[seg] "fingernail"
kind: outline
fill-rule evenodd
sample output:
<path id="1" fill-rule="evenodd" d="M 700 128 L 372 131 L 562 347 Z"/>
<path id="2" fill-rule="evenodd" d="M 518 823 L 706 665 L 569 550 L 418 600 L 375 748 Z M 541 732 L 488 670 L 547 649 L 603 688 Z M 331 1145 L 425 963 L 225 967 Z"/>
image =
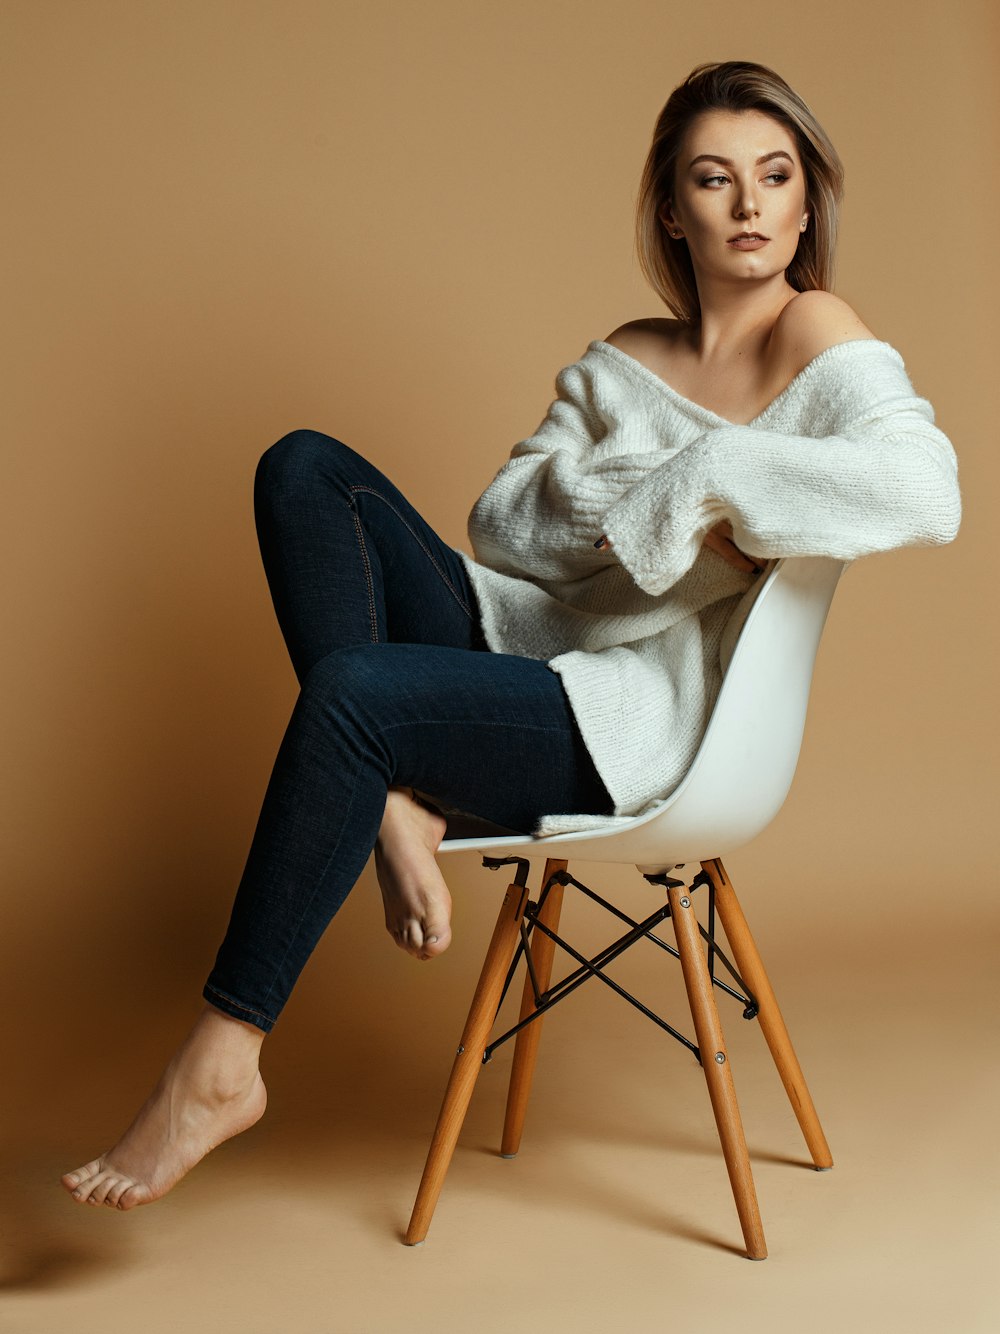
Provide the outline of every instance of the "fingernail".
<path id="1" fill-rule="evenodd" d="M 435 936 L 428 936 L 426 943 L 437 943 L 439 937 Z"/>

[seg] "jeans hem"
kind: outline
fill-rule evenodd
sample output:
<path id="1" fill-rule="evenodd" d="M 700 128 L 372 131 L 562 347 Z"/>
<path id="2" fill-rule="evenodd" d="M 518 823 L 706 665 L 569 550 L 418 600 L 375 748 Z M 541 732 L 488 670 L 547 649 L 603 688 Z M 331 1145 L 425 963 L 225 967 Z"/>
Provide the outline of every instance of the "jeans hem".
<path id="1" fill-rule="evenodd" d="M 253 1025 L 267 1033 L 271 1031 L 276 1020 L 236 1000 L 206 983 L 203 989 L 203 998 L 215 1008 L 232 1017 Z"/>

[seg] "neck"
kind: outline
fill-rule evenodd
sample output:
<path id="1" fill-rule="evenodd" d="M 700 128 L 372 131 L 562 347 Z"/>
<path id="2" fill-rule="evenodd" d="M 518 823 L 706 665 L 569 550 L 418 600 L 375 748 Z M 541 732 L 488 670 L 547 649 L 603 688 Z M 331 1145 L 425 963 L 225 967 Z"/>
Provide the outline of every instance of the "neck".
<path id="1" fill-rule="evenodd" d="M 699 283 L 700 318 L 691 330 L 692 348 L 700 362 L 758 353 L 766 346 L 780 311 L 798 293 L 786 281 L 782 273 L 756 284 L 705 282 Z"/>

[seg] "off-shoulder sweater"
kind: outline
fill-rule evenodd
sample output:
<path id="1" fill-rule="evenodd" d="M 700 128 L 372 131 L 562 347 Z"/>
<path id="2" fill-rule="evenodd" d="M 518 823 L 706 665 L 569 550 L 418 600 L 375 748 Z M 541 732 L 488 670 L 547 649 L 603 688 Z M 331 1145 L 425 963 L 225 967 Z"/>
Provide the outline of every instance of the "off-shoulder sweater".
<path id="1" fill-rule="evenodd" d="M 853 339 L 824 349 L 750 424 L 737 425 L 682 396 L 640 362 L 607 342 L 595 341 L 556 377 L 557 395 L 535 433 L 519 443 L 471 512 L 468 531 L 475 558 L 462 554 L 478 600 L 488 648 L 543 660 L 560 676 L 589 753 L 614 802 L 615 817 L 635 815 L 668 796 L 691 764 L 721 684 L 726 628 L 754 581 L 702 544 L 709 529 L 728 518 L 736 545 L 759 560 L 820 554 L 847 560 L 896 547 L 947 543 L 958 531 L 960 503 L 954 450 L 935 423 L 932 405 L 916 395 L 898 351 L 879 339 Z M 538 835 L 603 823 L 601 817 L 571 818 L 554 813 L 539 822 Z M 594 548 L 602 534 L 610 539 L 610 550 Z"/>

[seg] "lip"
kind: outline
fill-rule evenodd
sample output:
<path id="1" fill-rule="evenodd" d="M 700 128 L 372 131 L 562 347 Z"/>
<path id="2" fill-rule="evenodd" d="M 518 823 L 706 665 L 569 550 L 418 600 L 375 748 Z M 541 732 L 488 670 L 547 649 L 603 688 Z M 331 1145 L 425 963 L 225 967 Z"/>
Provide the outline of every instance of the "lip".
<path id="1" fill-rule="evenodd" d="M 760 233 L 752 232 L 742 232 L 728 239 L 727 245 L 739 250 L 755 250 L 768 243 L 769 238 Z"/>

